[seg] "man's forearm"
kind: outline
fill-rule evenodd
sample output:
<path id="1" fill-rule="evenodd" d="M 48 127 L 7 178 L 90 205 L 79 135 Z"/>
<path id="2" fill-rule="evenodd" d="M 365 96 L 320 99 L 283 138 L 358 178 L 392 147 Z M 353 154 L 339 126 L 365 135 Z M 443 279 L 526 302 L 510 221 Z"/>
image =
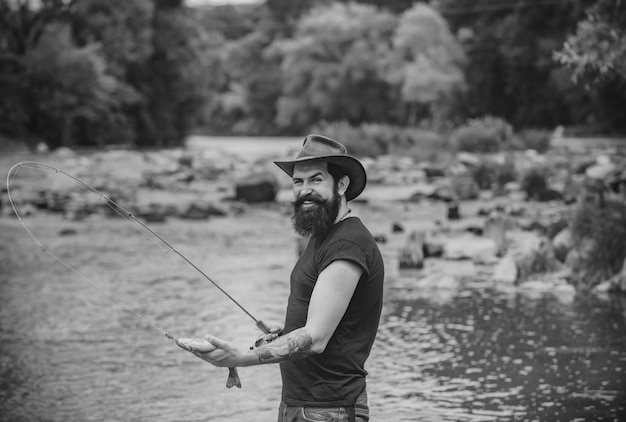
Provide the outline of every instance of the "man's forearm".
<path id="1" fill-rule="evenodd" d="M 305 328 L 300 328 L 285 335 L 278 337 L 270 343 L 266 343 L 261 346 L 254 348 L 246 358 L 246 364 L 250 365 L 272 363 L 278 363 L 317 354 L 318 352 L 313 349 L 313 342 L 312 337 Z M 253 362 L 254 356 L 259 362 Z"/>

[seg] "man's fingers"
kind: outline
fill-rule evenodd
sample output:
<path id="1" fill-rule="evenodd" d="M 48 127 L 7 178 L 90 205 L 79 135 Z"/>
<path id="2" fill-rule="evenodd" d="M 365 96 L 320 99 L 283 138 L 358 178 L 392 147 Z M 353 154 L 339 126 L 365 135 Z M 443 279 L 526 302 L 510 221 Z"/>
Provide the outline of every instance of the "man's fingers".
<path id="1" fill-rule="evenodd" d="M 203 353 L 215 351 L 217 347 L 206 339 L 194 338 L 179 338 L 176 342 L 179 346 L 188 351 L 193 352 L 199 352 Z"/>
<path id="2" fill-rule="evenodd" d="M 216 348 L 223 349 L 230 349 L 231 347 L 229 342 L 228 344 L 228 342 L 212 336 L 208 335 L 203 338 L 203 339 L 213 346 L 215 351 Z"/>

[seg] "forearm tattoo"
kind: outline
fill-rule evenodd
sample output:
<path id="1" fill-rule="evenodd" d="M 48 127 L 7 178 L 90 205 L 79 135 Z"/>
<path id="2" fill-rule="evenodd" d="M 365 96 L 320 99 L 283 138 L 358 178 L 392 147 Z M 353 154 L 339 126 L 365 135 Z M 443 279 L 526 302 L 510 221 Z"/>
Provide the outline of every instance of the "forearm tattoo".
<path id="1" fill-rule="evenodd" d="M 296 359 L 315 354 L 312 349 L 313 340 L 310 334 L 302 328 L 301 328 L 279 337 L 270 343 L 265 344 L 254 350 L 260 363 L 277 363 L 292 359 Z"/>

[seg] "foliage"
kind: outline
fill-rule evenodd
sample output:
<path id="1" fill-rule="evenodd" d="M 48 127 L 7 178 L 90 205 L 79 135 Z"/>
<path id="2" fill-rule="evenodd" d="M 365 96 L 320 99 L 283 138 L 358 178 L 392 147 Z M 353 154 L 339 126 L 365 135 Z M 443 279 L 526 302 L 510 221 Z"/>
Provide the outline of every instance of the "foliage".
<path id="1" fill-rule="evenodd" d="M 393 50 L 389 64 L 388 78 L 391 84 L 399 86 L 403 102 L 407 105 L 408 123 L 412 126 L 424 117 L 435 119 L 435 126 L 439 126 L 447 118 L 446 109 L 455 92 L 464 90 L 465 84 L 462 68 L 465 58 L 462 48 L 450 31 L 446 22 L 436 10 L 425 4 L 418 3 L 402 14 L 393 38 Z"/>
<path id="2" fill-rule="evenodd" d="M 592 99 L 599 115 L 611 128 L 622 130 L 626 129 L 626 122 L 623 111 L 626 105 L 626 5 L 623 1 L 605 0 L 600 0 L 587 10 L 586 18 L 579 22 L 575 34 L 569 36 L 561 49 L 554 54 L 555 60 L 572 70 L 572 79 L 588 89 L 592 94 Z"/>
<path id="3" fill-rule="evenodd" d="M 561 50 L 555 53 L 555 58 L 561 63 L 571 67 L 574 72 L 572 77 L 576 80 L 581 78 L 593 83 L 598 83 L 603 79 L 614 75 L 620 78 L 626 79 L 626 5 L 623 1 L 601 0 L 587 10 L 585 18 L 578 23 L 576 33 L 568 37 Z"/>
<path id="4" fill-rule="evenodd" d="M 51 0 L 42 2 L 37 9 L 30 8 L 30 2 L 24 0 L 0 0 L 0 93 L 0 131 L 4 134 L 21 137 L 29 146 L 34 147 L 42 133 L 41 126 L 45 126 L 36 109 L 37 105 L 36 92 L 29 81 L 28 70 L 24 61 L 24 55 L 35 47 L 46 31 L 48 25 L 66 18 L 70 4 L 61 0 Z"/>
<path id="5" fill-rule="evenodd" d="M 184 138 L 199 122 L 211 89 L 218 85 L 221 66 L 219 59 L 219 51 L 223 43 L 223 38 L 208 33 L 199 26 L 196 18 L 190 10 L 182 8 L 157 9 L 154 19 L 153 54 L 147 62 L 137 70 L 142 79 L 135 81 L 146 99 L 143 106 L 138 111 L 138 123 L 142 130 L 138 135 L 136 143 L 141 146 L 153 145 L 160 146 L 175 146 L 180 144 Z"/>
<path id="6" fill-rule="evenodd" d="M 488 114 L 502 117 L 517 127 L 530 127 L 545 128 L 563 124 L 578 124 L 594 117 L 588 105 L 588 98 L 583 89 L 572 84 L 563 74 L 552 58 L 552 52 L 560 46 L 582 16 L 585 6 L 595 0 L 561 0 L 546 2 L 537 2 L 533 0 L 513 0 L 505 2 L 495 2 L 491 0 L 441 0 L 436 3 L 438 9 L 446 19 L 454 32 L 458 33 L 468 58 L 465 74 L 468 87 L 466 101 L 471 117 Z"/>
<path id="7" fill-rule="evenodd" d="M 229 70 L 225 75 L 224 87 L 216 97 L 212 108 L 207 110 L 207 117 L 208 123 L 212 130 L 222 133 L 243 134 L 273 134 L 279 132 L 275 125 L 276 105 L 280 92 L 280 71 L 279 62 L 271 54 L 267 54 L 266 50 L 272 39 L 263 33 L 253 32 L 246 36 L 227 43 L 222 51 L 222 67 Z"/>
<path id="8" fill-rule="evenodd" d="M 540 153 L 546 153 L 550 148 L 552 134 L 550 131 L 539 129 L 526 129 L 519 132 L 512 141 L 512 145 L 513 149 L 522 150 L 532 149 Z"/>
<path id="9" fill-rule="evenodd" d="M 134 98 L 131 94 L 124 95 L 123 88 L 114 77 L 107 74 L 104 60 L 96 46 L 77 47 L 73 44 L 68 26 L 51 26 L 47 28 L 45 37 L 22 58 L 27 72 L 31 98 L 36 99 L 30 110 L 33 119 L 29 122 L 35 133 L 48 140 L 49 146 L 54 148 L 63 145 L 73 145 L 75 141 L 72 136 L 77 122 L 98 122 L 106 118 L 125 102 L 131 102 Z"/>
<path id="10" fill-rule="evenodd" d="M 86 0 L 76 1 L 48 0 L 36 5 L 25 0 L 0 0 L 1 20 L 9 26 L 0 26 L 0 85 L 7 94 L 0 99 L 0 128 L 3 132 L 24 137 L 30 146 L 41 140 L 53 148 L 63 145 L 102 145 L 114 143 L 165 146 L 178 145 L 197 123 L 199 113 L 208 101 L 209 93 L 215 86 L 213 77 L 219 75 L 217 51 L 221 47 L 222 37 L 211 37 L 201 27 L 193 12 L 176 0 Z"/>
<path id="11" fill-rule="evenodd" d="M 236 40 L 246 36 L 255 31 L 255 26 L 264 23 L 259 23 L 255 15 L 247 10 L 229 4 L 227 5 L 220 5 L 210 9 L 199 9 L 199 19 L 203 28 L 211 32 L 219 33 L 227 40 Z"/>
<path id="12" fill-rule="evenodd" d="M 517 180 L 517 172 L 514 165 L 511 163 L 500 163 L 488 160 L 482 160 L 476 167 L 472 169 L 472 176 L 477 185 L 483 190 L 502 187 L 507 183 Z"/>
<path id="13" fill-rule="evenodd" d="M 108 71 L 119 78 L 124 78 L 128 66 L 144 63 L 152 54 L 152 43 L 153 29 L 151 25 L 155 9 L 153 2 L 149 0 L 82 0 L 77 2 L 73 12 L 74 32 L 77 42 L 82 45 L 96 42 L 101 45 L 102 52 L 106 58 Z"/>
<path id="14" fill-rule="evenodd" d="M 383 68 L 380 63 L 389 50 L 389 41 L 396 21 L 389 13 L 379 13 L 375 8 L 351 3 L 347 5 L 338 4 L 314 9 L 300 20 L 293 38 L 279 42 L 273 46 L 273 52 L 281 57 L 282 95 L 277 104 L 277 125 L 295 131 L 301 131 L 318 121 L 346 121 L 351 124 L 366 122 L 387 121 L 392 119 L 394 107 L 391 87 L 383 78 Z"/>
<path id="15" fill-rule="evenodd" d="M 545 169 L 537 167 L 534 167 L 529 169 L 523 174 L 521 182 L 521 188 L 526 194 L 527 200 L 538 200 L 543 197 L 544 192 L 548 189 L 547 175 Z"/>
<path id="16" fill-rule="evenodd" d="M 575 243 L 579 245 L 586 244 L 592 246 L 586 252 L 581 254 L 581 273 L 583 279 L 588 286 L 592 286 L 611 277 L 620 271 L 626 258 L 626 203 L 622 200 L 608 199 L 603 206 L 593 203 L 582 201 L 578 204 L 570 220 L 570 227 Z"/>
<path id="17" fill-rule="evenodd" d="M 512 139 L 513 133 L 512 126 L 502 119 L 490 116 L 477 119 L 471 119 L 465 124 L 456 129 L 452 134 L 452 138 L 459 151 L 483 153 L 494 152 L 500 151 Z"/>
<path id="18" fill-rule="evenodd" d="M 352 126 L 345 122 L 334 122 L 332 123 L 322 123 L 315 126 L 312 132 L 318 132 L 339 140 L 346 145 L 350 152 L 358 156 L 368 156 L 373 157 L 386 154 L 409 156 L 419 160 L 428 160 L 449 150 L 444 138 L 435 132 L 383 124 L 364 124 L 357 126 Z"/>
<path id="19" fill-rule="evenodd" d="M 532 0 L 440 0 L 433 2 L 363 0 L 359 2 L 322 0 L 269 0 L 259 5 L 186 8 L 182 0 L 0 0 L 0 132 L 24 139 L 31 146 L 44 139 L 50 146 L 125 144 L 140 146 L 178 146 L 187 134 L 196 129 L 225 134 L 277 135 L 301 133 L 320 122 L 344 122 L 349 128 L 369 128 L 372 139 L 383 139 L 384 148 L 373 142 L 372 150 L 388 151 L 391 127 L 404 126 L 445 131 L 474 116 L 498 116 L 522 130 L 516 140 L 497 143 L 490 128 L 464 125 L 457 132 L 463 150 L 494 151 L 503 147 L 548 149 L 547 129 L 557 125 L 625 130 L 626 82 L 624 38 L 626 15 L 622 0 L 558 0 L 538 3 Z M 418 144 L 405 143 L 411 154 L 420 155 Z M 427 153 L 441 151 L 437 140 Z"/>

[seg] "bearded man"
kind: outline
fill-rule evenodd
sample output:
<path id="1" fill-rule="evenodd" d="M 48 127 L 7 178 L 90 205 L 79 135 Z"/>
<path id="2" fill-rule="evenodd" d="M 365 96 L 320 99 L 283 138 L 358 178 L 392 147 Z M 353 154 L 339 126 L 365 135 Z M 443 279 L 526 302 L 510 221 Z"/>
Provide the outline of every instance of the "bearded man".
<path id="1" fill-rule="evenodd" d="M 348 203 L 362 193 L 367 181 L 365 169 L 357 159 L 349 155 L 344 145 L 330 138 L 318 135 L 308 135 L 295 160 L 274 162 L 292 178 L 294 197 L 293 227 L 298 234 L 311 238 L 292 271 L 285 323 L 282 329 L 273 329 L 256 348 L 240 349 L 232 343 L 210 336 L 204 337 L 212 346 L 204 351 L 179 345 L 211 364 L 222 367 L 239 367 L 275 363 L 280 364 L 283 385 L 278 422 L 323 421 L 369 421 L 369 410 L 367 401 L 365 364 L 376 336 L 382 307 L 384 270 L 383 259 L 374 238 L 358 217 L 352 215 Z"/>

